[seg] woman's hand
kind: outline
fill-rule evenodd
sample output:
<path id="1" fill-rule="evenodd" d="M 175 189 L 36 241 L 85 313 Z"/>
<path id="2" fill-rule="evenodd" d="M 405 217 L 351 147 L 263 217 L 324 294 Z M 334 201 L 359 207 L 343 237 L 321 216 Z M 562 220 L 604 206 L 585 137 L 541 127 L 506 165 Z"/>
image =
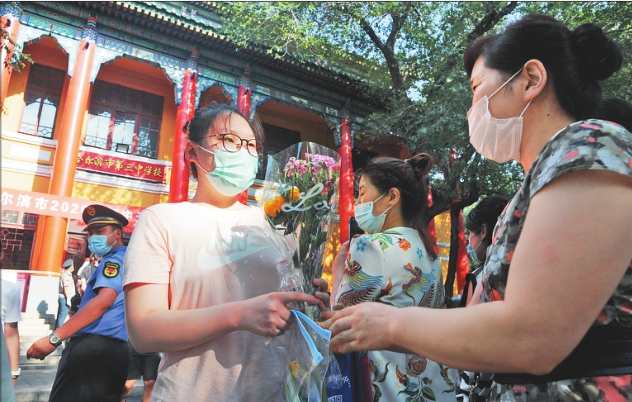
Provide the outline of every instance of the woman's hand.
<path id="1" fill-rule="evenodd" d="M 315 278 L 313 281 L 313 285 L 317 287 L 317 292 L 316 290 L 315 295 L 320 301 L 319 306 L 320 312 L 327 312 L 331 310 L 330 299 L 330 293 L 327 291 L 329 286 L 328 282 L 322 278 Z"/>
<path id="2" fill-rule="evenodd" d="M 287 305 L 294 302 L 306 302 L 310 304 L 317 305 L 322 304 L 320 299 L 314 296 L 300 292 L 277 292 L 267 294 L 241 302 L 239 308 L 240 321 L 239 328 L 261 336 L 270 337 L 282 335 L 289 328 L 292 323 L 292 315 Z"/>
<path id="3" fill-rule="evenodd" d="M 330 345 L 335 353 L 345 353 L 363 350 L 387 350 L 393 346 L 392 337 L 389 324 L 397 319 L 395 315 L 402 310 L 397 308 L 380 303 L 370 302 L 349 307 L 337 312 L 329 319 L 320 323 L 321 327 L 331 330 L 332 334 Z"/>

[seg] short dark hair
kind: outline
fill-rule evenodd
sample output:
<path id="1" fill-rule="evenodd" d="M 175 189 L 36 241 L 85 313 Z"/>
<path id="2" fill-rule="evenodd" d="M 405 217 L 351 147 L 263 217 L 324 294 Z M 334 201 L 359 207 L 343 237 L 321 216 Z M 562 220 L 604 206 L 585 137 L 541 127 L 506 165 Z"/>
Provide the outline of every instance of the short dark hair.
<path id="1" fill-rule="evenodd" d="M 537 59 L 544 65 L 550 78 L 547 86 L 553 89 L 562 109 L 577 120 L 583 120 L 594 117 L 602 97 L 601 87 L 598 82 L 609 77 L 621 68 L 623 60 L 622 50 L 618 44 L 605 36 L 601 28 L 593 24 L 582 24 L 572 31 L 552 17 L 536 14 L 530 14 L 507 26 L 504 31 L 496 35 L 481 37 L 470 44 L 464 53 L 464 67 L 469 77 L 478 57 L 483 55 L 486 67 L 502 71 L 507 78 L 520 70 L 528 60 Z"/>
<path id="2" fill-rule="evenodd" d="M 400 192 L 402 217 L 419 233 L 427 252 L 434 259 L 438 258 L 435 249 L 435 243 L 428 231 L 428 224 L 423 217 L 428 208 L 428 174 L 434 164 L 432 157 L 425 153 L 419 153 L 404 161 L 390 157 L 377 157 L 370 159 L 360 173 L 367 176 L 371 182 L 381 193 L 385 193 L 392 188 L 397 188 Z"/>
<path id="3" fill-rule="evenodd" d="M 475 233 L 480 233 L 482 229 L 483 225 L 485 225 L 487 229 L 485 240 L 491 243 L 492 235 L 493 230 L 497 222 L 498 218 L 501 214 L 509 201 L 509 197 L 498 195 L 492 195 L 481 200 L 467 215 L 464 224 L 465 228 L 469 231 Z"/>
<path id="4" fill-rule="evenodd" d="M 196 144 L 201 145 L 209 130 L 220 116 L 226 115 L 229 117 L 233 114 L 237 114 L 246 120 L 253 132 L 256 139 L 265 144 L 265 137 L 263 128 L 261 122 L 255 114 L 251 121 L 233 106 L 227 104 L 212 102 L 210 105 L 197 109 L 192 119 L 187 122 L 183 128 L 184 132 L 187 133 L 187 139 Z M 191 162 L 190 167 L 191 174 L 197 179 L 197 167 Z"/>

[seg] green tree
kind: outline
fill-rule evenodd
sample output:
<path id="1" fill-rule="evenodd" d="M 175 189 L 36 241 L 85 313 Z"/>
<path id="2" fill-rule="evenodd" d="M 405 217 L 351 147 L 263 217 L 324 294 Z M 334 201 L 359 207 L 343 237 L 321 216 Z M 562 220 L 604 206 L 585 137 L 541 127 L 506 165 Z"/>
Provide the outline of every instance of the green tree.
<path id="1" fill-rule="evenodd" d="M 427 219 L 449 210 L 453 219 L 450 262 L 451 274 L 455 271 L 458 248 L 456 224 L 459 211 L 487 194 L 514 194 L 523 176 L 522 168 L 515 162 L 500 165 L 482 158 L 469 143 L 466 114 L 472 103 L 468 80 L 461 67 L 464 49 L 474 38 L 495 33 L 508 23 L 534 11 L 558 18 L 572 29 L 582 23 L 591 22 L 602 26 L 607 34 L 619 41 L 629 55 L 632 50 L 632 3 L 626 2 L 302 2 L 254 3 L 227 3 L 230 15 L 224 28 L 228 37 L 246 46 L 264 46 L 278 57 L 296 58 L 304 62 L 311 62 L 345 74 L 363 84 L 368 97 L 377 99 L 383 111 L 368 117 L 363 135 L 373 137 L 377 134 L 397 137 L 404 141 L 412 152 L 427 152 L 434 156 L 437 166 L 431 180 L 434 204 Z M 605 92 L 628 100 L 632 99 L 632 66 L 628 59 L 622 69 L 603 84 Z M 449 295 L 453 278 L 447 277 Z"/>

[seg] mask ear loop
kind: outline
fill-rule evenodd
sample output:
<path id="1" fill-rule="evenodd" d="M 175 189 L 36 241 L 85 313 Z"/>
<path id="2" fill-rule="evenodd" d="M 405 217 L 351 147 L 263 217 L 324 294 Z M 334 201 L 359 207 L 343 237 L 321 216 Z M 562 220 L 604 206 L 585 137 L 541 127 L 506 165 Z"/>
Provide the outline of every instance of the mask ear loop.
<path id="1" fill-rule="evenodd" d="M 201 149 L 206 152 L 214 156 L 214 152 L 207 149 L 196 143 L 192 142 L 197 148 Z M 198 162 L 194 162 L 192 163 L 196 163 L 197 167 L 202 170 L 205 174 L 209 173 L 209 171 L 202 167 L 200 163 Z"/>
<path id="2" fill-rule="evenodd" d="M 510 82 L 522 71 L 524 67 L 523 67 L 519 70 L 513 75 L 495 91 L 488 97 L 489 100 L 493 96 Z"/>

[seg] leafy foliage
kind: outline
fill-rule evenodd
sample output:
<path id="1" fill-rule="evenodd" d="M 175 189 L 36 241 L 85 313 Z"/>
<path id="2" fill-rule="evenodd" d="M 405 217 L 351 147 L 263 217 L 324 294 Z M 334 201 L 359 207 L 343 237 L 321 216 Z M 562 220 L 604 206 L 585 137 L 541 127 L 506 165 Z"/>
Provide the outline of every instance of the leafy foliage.
<path id="1" fill-rule="evenodd" d="M 21 44 L 16 43 L 9 33 L 4 27 L 0 27 L 0 43 L 2 43 L 3 49 L 6 53 L 6 57 L 2 62 L 4 68 L 9 67 L 18 72 L 25 66 L 25 62 L 33 63 L 33 61 L 28 54 L 23 53 L 23 48 Z M 17 3 L 13 2 L 10 4 L 17 8 Z"/>
<path id="2" fill-rule="evenodd" d="M 532 12 L 547 14 L 557 18 L 572 28 L 582 23 L 592 22 L 602 26 L 608 35 L 619 41 L 629 55 L 632 50 L 632 3 L 626 2 L 275 2 L 240 2 L 226 4 L 230 14 L 225 26 L 225 33 L 232 39 L 251 46 L 264 45 L 279 57 L 293 57 L 338 71 L 369 84 L 371 95 L 380 98 L 386 110 L 368 117 L 363 135 L 373 138 L 378 134 L 402 138 L 412 152 L 430 152 L 439 164 L 431 182 L 435 206 L 431 209 L 429 217 L 448 209 L 454 200 L 461 200 L 462 206 L 467 206 L 483 195 L 514 193 L 523 174 L 521 167 L 514 163 L 499 165 L 481 158 L 469 143 L 465 114 L 471 105 L 471 97 L 467 78 L 461 69 L 463 50 L 474 38 L 496 32 L 508 23 Z M 632 67 L 627 60 L 622 70 L 604 83 L 604 91 L 627 100 L 632 98 Z"/>

